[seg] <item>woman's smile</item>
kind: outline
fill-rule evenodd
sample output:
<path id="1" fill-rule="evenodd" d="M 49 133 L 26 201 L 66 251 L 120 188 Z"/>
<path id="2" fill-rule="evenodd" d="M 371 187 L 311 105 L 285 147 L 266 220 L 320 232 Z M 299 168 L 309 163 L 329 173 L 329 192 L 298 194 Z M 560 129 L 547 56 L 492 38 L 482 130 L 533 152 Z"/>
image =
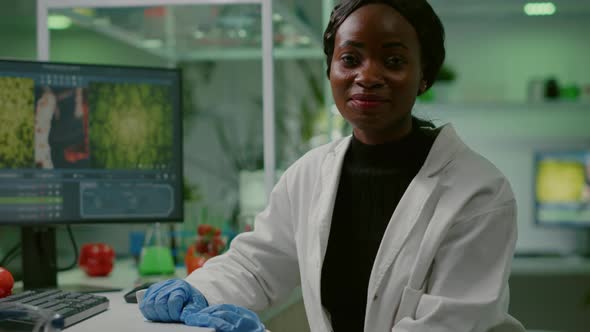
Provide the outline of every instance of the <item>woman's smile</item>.
<path id="1" fill-rule="evenodd" d="M 359 93 L 361 94 L 355 94 L 351 96 L 350 101 L 352 107 L 358 109 L 362 111 L 369 111 L 385 105 L 390 103 L 389 99 L 375 94 L 365 94 Z"/>

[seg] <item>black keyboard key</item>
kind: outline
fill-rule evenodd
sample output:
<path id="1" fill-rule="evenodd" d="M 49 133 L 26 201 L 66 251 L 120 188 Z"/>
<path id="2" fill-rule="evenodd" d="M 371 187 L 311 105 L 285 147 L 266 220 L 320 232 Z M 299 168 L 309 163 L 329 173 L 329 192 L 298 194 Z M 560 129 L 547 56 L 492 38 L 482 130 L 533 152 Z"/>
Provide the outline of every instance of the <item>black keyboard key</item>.
<path id="1" fill-rule="evenodd" d="M 31 291 L 25 291 L 25 292 L 17 294 L 11 295 L 11 296 L 0 299 L 0 303 L 5 302 L 10 302 L 20 300 L 36 294 L 35 292 Z"/>

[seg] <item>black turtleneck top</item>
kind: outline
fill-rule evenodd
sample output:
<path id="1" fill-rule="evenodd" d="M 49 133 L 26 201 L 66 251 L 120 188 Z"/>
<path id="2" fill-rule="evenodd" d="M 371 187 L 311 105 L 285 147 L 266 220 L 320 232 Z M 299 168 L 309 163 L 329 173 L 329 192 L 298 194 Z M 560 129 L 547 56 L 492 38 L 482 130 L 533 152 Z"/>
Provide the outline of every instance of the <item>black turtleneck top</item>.
<path id="1" fill-rule="evenodd" d="M 373 264 L 385 230 L 394 211 L 406 189 L 424 163 L 437 134 L 434 130 L 418 128 L 414 120 L 413 130 L 400 140 L 376 145 L 366 145 L 354 137 L 345 155 L 335 203 L 327 249 L 322 269 L 321 288 L 322 303 L 329 313 L 334 331 L 363 331 L 369 278 Z"/>

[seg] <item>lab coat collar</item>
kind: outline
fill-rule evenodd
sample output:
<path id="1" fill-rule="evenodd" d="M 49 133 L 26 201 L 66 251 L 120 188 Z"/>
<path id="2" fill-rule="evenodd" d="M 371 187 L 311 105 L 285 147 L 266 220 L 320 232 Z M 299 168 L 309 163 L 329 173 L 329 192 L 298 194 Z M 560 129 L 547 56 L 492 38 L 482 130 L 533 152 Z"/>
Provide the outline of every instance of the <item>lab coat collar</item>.
<path id="1" fill-rule="evenodd" d="M 424 172 L 426 176 L 431 177 L 435 175 L 451 162 L 457 153 L 467 147 L 459 138 L 452 124 L 448 123 L 439 128 L 439 132 L 427 157 L 422 168 L 421 172 Z M 343 160 L 345 153 L 351 142 L 352 135 L 349 135 L 333 147 L 322 166 L 322 179 L 325 185 L 330 181 L 324 181 L 330 178 L 330 175 L 337 177 L 329 180 L 338 179 Z"/>
<path id="2" fill-rule="evenodd" d="M 433 177 L 452 161 L 460 151 L 466 148 L 466 145 L 461 141 L 452 124 L 448 123 L 440 127 L 440 131 L 435 140 L 420 172 L 422 172 L 429 177 Z"/>

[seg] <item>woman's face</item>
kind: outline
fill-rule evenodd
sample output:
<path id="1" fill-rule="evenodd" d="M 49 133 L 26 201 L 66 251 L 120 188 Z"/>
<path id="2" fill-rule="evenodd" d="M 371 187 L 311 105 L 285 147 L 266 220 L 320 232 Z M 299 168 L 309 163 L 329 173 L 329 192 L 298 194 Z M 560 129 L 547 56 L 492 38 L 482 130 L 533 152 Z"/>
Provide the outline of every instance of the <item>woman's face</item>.
<path id="1" fill-rule="evenodd" d="M 397 139 L 407 134 L 411 129 L 411 111 L 420 88 L 424 83 L 422 79 L 421 52 L 417 34 L 409 22 L 390 6 L 382 4 L 370 4 L 359 8 L 348 17 L 337 30 L 335 37 L 334 53 L 331 61 L 330 80 L 335 103 L 341 114 L 352 126 L 356 137 L 366 144 L 376 144 Z"/>

